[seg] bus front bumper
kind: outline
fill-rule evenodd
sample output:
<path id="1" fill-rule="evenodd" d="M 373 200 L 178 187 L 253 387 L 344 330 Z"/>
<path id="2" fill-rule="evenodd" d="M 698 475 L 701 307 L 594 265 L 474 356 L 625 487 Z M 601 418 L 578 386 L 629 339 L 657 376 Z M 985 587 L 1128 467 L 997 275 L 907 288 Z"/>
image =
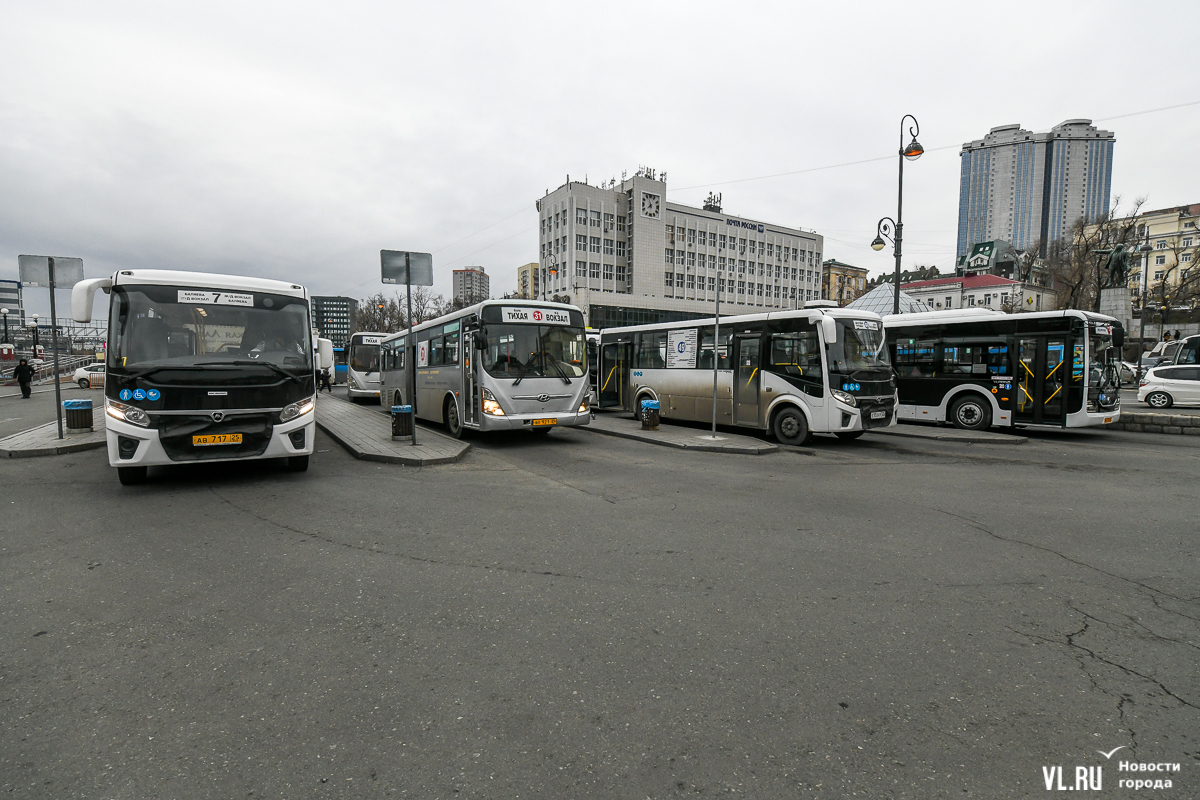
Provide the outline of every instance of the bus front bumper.
<path id="1" fill-rule="evenodd" d="M 496 416 L 483 414 L 481 420 L 481 430 L 529 430 L 546 427 L 570 427 L 586 425 L 591 422 L 591 411 L 578 412 Z M 547 423 L 546 420 L 553 420 L 553 423 Z"/>
<path id="2" fill-rule="evenodd" d="M 105 416 L 107 447 L 110 466 L 117 467 L 171 465 L 278 458 L 309 455 L 313 452 L 316 429 L 314 410 L 287 422 L 273 425 L 266 449 L 261 453 L 253 455 L 231 455 L 227 457 L 221 455 L 221 445 L 213 446 L 210 452 L 206 451 L 203 458 L 172 458 L 163 446 L 157 429 L 145 428 L 116 419 L 109 415 Z M 303 430 L 303 446 L 297 447 L 293 442 L 293 435 Z M 136 448 L 130 453 L 130 440 L 136 441 Z"/>

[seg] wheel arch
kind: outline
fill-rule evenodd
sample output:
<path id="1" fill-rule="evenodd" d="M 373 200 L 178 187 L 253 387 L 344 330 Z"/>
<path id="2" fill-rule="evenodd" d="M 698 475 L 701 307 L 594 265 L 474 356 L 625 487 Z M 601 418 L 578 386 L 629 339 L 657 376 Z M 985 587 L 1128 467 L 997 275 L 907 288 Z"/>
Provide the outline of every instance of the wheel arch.
<path id="1" fill-rule="evenodd" d="M 795 408 L 804 416 L 811 432 L 813 428 L 812 411 L 794 397 L 785 396 L 775 398 L 767 408 L 765 421 L 767 431 L 773 431 L 776 415 L 786 408 Z"/>
<path id="2" fill-rule="evenodd" d="M 453 402 L 459 415 L 460 425 L 462 424 L 462 409 L 459 402 L 459 398 L 453 390 L 447 390 L 439 409 L 440 419 L 439 421 L 444 424 L 447 422 L 446 412 L 447 404 Z"/>
<path id="3" fill-rule="evenodd" d="M 993 394 L 981 386 L 973 384 L 967 384 L 955 387 L 949 391 L 943 399 L 939 412 L 942 422 L 952 423 L 950 416 L 950 408 L 966 394 L 974 394 L 986 399 L 991 409 L 993 423 L 999 419 L 1002 412 Z"/>

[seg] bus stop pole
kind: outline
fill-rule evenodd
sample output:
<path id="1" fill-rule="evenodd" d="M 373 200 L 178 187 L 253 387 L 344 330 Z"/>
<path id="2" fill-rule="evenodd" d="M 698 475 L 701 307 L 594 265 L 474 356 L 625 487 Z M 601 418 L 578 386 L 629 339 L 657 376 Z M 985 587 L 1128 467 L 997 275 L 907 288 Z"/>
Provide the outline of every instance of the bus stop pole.
<path id="1" fill-rule="evenodd" d="M 416 437 L 415 392 L 416 344 L 413 332 L 413 327 L 411 296 L 411 254 L 406 251 L 405 256 L 406 293 L 408 333 L 406 337 L 406 347 L 409 351 L 410 356 L 408 374 L 409 391 L 408 400 L 411 410 L 412 417 L 411 428 L 411 445 L 416 447 L 417 443 Z"/>
<path id="2" fill-rule="evenodd" d="M 717 407 L 719 362 L 719 332 L 720 298 L 721 289 L 718 276 L 717 290 L 715 300 L 714 349 L 714 361 L 713 402 L 712 413 L 712 439 L 717 438 Z"/>
<path id="3" fill-rule="evenodd" d="M 49 257 L 48 262 L 52 339 L 54 374 L 53 378 L 55 387 L 58 439 L 64 439 L 61 391 L 61 383 L 59 373 L 59 359 L 57 333 L 55 297 L 55 257 Z"/>

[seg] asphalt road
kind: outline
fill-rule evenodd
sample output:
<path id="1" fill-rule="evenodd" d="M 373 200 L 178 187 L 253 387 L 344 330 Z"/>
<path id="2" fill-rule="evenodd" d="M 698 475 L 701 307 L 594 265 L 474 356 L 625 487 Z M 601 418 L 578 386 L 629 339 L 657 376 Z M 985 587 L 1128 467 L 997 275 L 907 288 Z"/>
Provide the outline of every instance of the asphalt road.
<path id="1" fill-rule="evenodd" d="M 54 384 L 38 384 L 32 388 L 31 397 L 27 399 L 22 398 L 18 386 L 0 386 L 0 438 L 2 438 L 56 419 Z M 103 402 L 101 389 L 84 390 L 73 384 L 63 384 L 61 388 L 62 399 L 92 399 L 96 405 Z"/>
<path id="2" fill-rule="evenodd" d="M 1195 489 L 1200 447 L 1195 438 L 1097 431 L 1035 433 L 1027 444 L 984 446 L 870 436 L 758 457 L 681 452 L 577 430 L 548 436 L 484 437 L 460 465 L 415 469 L 355 461 L 323 435 L 309 473 L 299 475 L 254 463 L 152 470 L 148 486 L 120 487 L 102 452 L 0 462 L 7 507 L 0 546 L 0 788 L 17 798 L 418 797 L 422 798 L 1029 797 L 1044 794 L 1044 767 L 1102 766 L 1105 792 L 1117 796 L 1118 761 L 1181 763 L 1172 797 L 1200 797 L 1200 610 Z"/>

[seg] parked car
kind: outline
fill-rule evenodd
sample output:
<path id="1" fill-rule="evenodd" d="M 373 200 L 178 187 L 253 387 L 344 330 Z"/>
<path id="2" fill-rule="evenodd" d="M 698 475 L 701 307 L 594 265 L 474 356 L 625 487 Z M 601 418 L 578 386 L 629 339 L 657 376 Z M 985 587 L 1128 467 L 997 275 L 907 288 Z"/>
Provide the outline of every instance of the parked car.
<path id="1" fill-rule="evenodd" d="M 1136 383 L 1137 379 L 1138 368 L 1136 364 L 1126 361 L 1119 361 L 1119 371 L 1120 381 L 1122 385 L 1132 385 Z"/>
<path id="2" fill-rule="evenodd" d="M 103 387 L 105 378 L 105 363 L 95 363 L 77 369 L 74 374 L 74 380 L 80 387 L 85 389 L 93 387 Z"/>
<path id="3" fill-rule="evenodd" d="M 1176 405 L 1200 405 L 1200 366 L 1163 365 L 1150 370 L 1142 380 L 1138 393 L 1138 400 L 1154 408 L 1164 409 Z"/>

